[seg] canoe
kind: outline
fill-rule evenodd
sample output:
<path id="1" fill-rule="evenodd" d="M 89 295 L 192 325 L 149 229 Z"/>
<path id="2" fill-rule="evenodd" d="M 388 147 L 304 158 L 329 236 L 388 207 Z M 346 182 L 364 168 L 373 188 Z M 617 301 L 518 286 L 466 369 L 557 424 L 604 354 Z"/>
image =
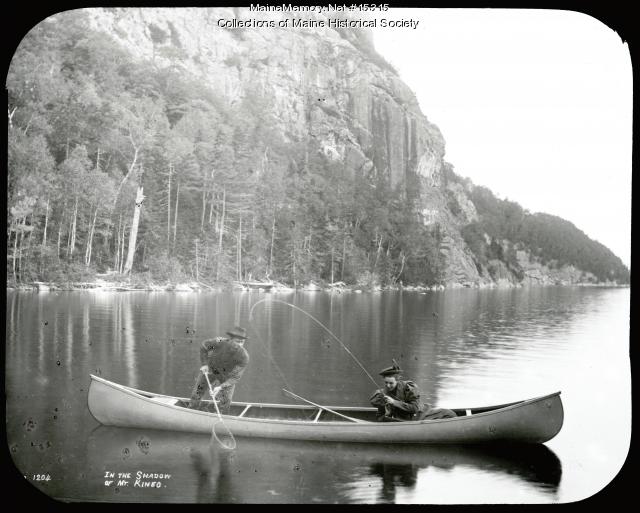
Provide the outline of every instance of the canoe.
<path id="1" fill-rule="evenodd" d="M 380 423 L 375 421 L 376 409 L 371 407 L 330 406 L 339 416 L 313 406 L 303 405 L 233 402 L 230 411 L 222 417 L 225 424 L 235 436 L 248 437 L 338 442 L 434 444 L 469 444 L 498 442 L 543 443 L 554 437 L 562 427 L 564 415 L 559 391 L 542 397 L 494 406 L 474 408 L 453 408 L 458 417 L 446 419 Z M 118 384 L 92 374 L 88 395 L 88 408 L 93 417 L 101 424 L 111 426 L 155 429 L 209 434 L 218 415 L 181 406 L 181 402 L 188 399 L 147 392 Z M 343 416 L 358 419 L 362 422 L 347 421 Z"/>
<path id="2" fill-rule="evenodd" d="M 262 289 L 269 290 L 276 285 L 272 282 L 266 282 L 236 281 L 235 284 L 244 288 L 249 289 Z"/>

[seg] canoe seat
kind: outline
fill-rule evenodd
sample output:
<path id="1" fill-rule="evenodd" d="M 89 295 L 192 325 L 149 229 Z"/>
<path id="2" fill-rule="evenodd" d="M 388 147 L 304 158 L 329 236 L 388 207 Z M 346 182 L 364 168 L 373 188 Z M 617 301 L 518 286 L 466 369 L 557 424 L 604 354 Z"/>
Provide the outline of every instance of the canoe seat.
<path id="1" fill-rule="evenodd" d="M 176 405 L 178 402 L 178 400 L 174 398 L 168 397 L 151 397 L 150 399 L 156 402 L 169 405 Z"/>

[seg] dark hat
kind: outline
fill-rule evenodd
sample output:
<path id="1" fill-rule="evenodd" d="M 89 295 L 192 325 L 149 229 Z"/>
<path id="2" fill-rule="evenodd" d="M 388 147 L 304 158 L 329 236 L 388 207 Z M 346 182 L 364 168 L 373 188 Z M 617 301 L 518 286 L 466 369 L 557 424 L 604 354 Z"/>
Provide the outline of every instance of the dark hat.
<path id="1" fill-rule="evenodd" d="M 402 371 L 399 366 L 395 359 L 392 359 L 393 365 L 390 367 L 381 370 L 379 374 L 384 377 L 389 376 L 394 376 L 400 374 Z"/>
<path id="2" fill-rule="evenodd" d="M 227 332 L 227 336 L 228 335 L 232 337 L 238 338 L 246 340 L 247 338 L 246 330 L 242 327 L 236 326 L 231 330 Z"/>

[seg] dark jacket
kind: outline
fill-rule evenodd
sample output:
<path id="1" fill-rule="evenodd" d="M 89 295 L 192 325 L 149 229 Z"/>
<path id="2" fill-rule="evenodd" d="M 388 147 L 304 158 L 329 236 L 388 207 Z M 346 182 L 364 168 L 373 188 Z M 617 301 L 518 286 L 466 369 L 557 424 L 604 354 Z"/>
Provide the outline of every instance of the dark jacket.
<path id="1" fill-rule="evenodd" d="M 229 411 L 236 384 L 241 377 L 249 361 L 249 355 L 245 348 L 232 340 L 221 337 L 203 341 L 200 350 L 200 357 L 201 365 L 207 365 L 210 371 L 209 378 L 212 388 L 220 385 L 221 389 L 216 398 L 220 411 L 224 413 Z M 202 372 L 199 372 L 190 398 L 189 407 L 214 412 L 216 408 L 212 402 L 204 402 L 200 400 L 208 389 L 207 379 Z"/>
<path id="2" fill-rule="evenodd" d="M 219 337 L 203 341 L 200 350 L 200 357 L 201 365 L 208 365 L 211 373 L 214 380 L 218 382 L 223 389 L 232 387 L 238 382 L 249 362 L 249 355 L 246 349 L 242 346 L 234 341 L 227 338 Z"/>
<path id="3" fill-rule="evenodd" d="M 371 398 L 371 405 L 378 407 L 377 421 L 393 420 L 411 420 L 418 419 L 423 410 L 428 407 L 420 399 L 420 392 L 416 384 L 412 381 L 404 381 L 398 380 L 397 385 L 394 391 L 390 392 L 384 389 L 376 391 Z M 384 401 L 385 394 L 401 402 L 397 405 L 387 405 Z"/>

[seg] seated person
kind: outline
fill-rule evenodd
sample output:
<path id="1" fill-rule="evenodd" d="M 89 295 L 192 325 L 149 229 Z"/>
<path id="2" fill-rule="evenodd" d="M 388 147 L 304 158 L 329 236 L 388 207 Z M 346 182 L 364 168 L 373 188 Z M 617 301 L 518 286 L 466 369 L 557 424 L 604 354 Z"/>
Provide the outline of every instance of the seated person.
<path id="1" fill-rule="evenodd" d="M 431 405 L 423 403 L 420 398 L 420 390 L 413 381 L 405 381 L 398 379 L 402 371 L 394 359 L 393 366 L 382 370 L 379 374 L 384 377 L 384 389 L 377 390 L 370 399 L 371 404 L 378 408 L 377 421 L 388 422 L 412 420 L 433 420 L 445 418 L 452 418 L 458 416 L 451 410 L 431 407 Z"/>

